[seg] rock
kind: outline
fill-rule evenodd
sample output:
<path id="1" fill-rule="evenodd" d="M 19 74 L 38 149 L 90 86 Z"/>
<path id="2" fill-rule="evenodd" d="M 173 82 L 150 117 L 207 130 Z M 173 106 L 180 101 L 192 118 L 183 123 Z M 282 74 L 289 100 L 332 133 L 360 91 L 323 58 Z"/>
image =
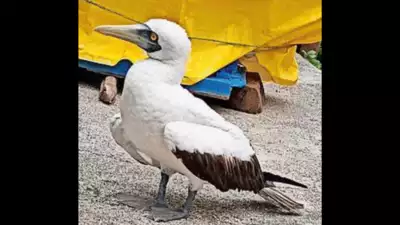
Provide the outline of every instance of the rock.
<path id="1" fill-rule="evenodd" d="M 117 94 L 117 79 L 113 76 L 107 76 L 102 82 L 100 88 L 99 99 L 103 102 L 107 104 L 112 104 L 115 102 L 115 98 Z"/>

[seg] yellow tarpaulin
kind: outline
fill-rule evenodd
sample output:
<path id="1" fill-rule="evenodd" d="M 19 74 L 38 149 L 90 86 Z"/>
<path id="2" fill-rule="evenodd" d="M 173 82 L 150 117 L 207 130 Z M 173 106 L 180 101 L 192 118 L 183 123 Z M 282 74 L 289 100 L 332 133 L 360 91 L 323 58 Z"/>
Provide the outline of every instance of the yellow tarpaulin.
<path id="1" fill-rule="evenodd" d="M 93 30 L 96 26 L 116 24 L 133 24 L 132 19 L 143 22 L 152 18 L 164 18 L 176 22 L 185 28 L 192 41 L 192 52 L 187 67 L 187 71 L 182 84 L 191 85 L 200 81 L 228 64 L 255 50 L 255 60 L 242 58 L 241 62 L 251 70 L 258 66 L 262 68 L 261 76 L 264 82 L 270 81 L 283 85 L 291 85 L 296 83 L 298 76 L 297 64 L 295 58 L 296 44 L 314 43 L 321 40 L 321 0 L 217 0 L 170 0 L 166 1 L 156 0 L 144 0 L 140 1 L 124 0 L 79 0 L 79 58 L 86 60 L 108 65 L 114 65 L 123 59 L 128 59 L 133 62 L 146 57 L 145 53 L 135 45 L 118 39 L 102 35 Z"/>

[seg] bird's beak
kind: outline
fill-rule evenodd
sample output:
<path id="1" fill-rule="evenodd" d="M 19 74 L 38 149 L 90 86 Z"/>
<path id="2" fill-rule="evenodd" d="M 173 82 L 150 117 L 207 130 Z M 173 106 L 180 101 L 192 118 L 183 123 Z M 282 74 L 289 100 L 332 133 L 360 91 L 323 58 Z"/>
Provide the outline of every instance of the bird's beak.
<path id="1" fill-rule="evenodd" d="M 143 24 L 136 24 L 132 25 L 104 25 L 96 27 L 94 30 L 102 34 L 124 40 L 133 43 L 137 45 L 141 48 L 148 52 L 154 52 L 160 50 L 161 48 L 157 41 L 152 41 L 149 39 L 151 33 L 155 33 L 147 25 Z"/>
<path id="2" fill-rule="evenodd" d="M 141 29 L 146 29 L 146 27 L 142 25 L 138 24 L 134 25 L 104 25 L 96 27 L 95 30 L 96 31 L 104 35 L 113 37 L 127 41 L 138 45 L 142 44 L 144 38 L 140 36 L 140 32 L 137 32 Z"/>

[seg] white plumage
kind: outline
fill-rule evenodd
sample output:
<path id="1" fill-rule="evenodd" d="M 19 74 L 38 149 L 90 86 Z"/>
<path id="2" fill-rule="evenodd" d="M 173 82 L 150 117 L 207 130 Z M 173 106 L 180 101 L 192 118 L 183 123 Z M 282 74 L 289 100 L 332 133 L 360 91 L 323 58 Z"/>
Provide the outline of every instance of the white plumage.
<path id="1" fill-rule="evenodd" d="M 121 146 L 130 156 L 140 163 L 146 165 L 150 165 L 155 167 L 160 168 L 160 163 L 141 152 L 139 150 L 134 143 L 127 138 L 123 128 L 122 125 L 122 121 L 120 113 L 116 113 L 112 118 L 110 124 L 110 130 L 113 137 L 117 144 Z"/>
<path id="2" fill-rule="evenodd" d="M 241 139 L 235 138 L 229 133 L 220 129 L 199 124 L 180 121 L 178 122 L 171 122 L 166 124 L 164 133 L 166 141 L 170 149 L 175 149 L 175 147 L 193 153 L 196 151 L 201 154 L 206 153 L 225 156 L 236 157 L 242 160 L 250 160 L 250 156 L 254 154 L 254 150 L 250 147 L 249 142 L 245 139 Z"/>

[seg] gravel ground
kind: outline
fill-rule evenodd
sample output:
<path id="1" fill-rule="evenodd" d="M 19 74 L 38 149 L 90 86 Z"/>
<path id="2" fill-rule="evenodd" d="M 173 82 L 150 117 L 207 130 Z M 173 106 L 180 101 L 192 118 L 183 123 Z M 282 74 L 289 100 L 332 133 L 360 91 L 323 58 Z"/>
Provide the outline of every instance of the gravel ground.
<path id="1" fill-rule="evenodd" d="M 190 218 L 186 220 L 174 221 L 168 224 L 277 224 L 281 225 L 292 224 L 321 224 L 321 72 L 297 55 L 300 68 L 299 84 L 292 87 L 280 87 L 273 85 L 265 85 L 267 103 L 262 114 L 256 115 L 251 115 L 213 105 L 211 106 L 228 120 L 242 128 L 251 141 L 263 169 L 289 177 L 307 185 L 310 189 L 291 188 L 281 185 L 282 191 L 306 205 L 302 216 L 285 215 L 258 196 L 248 192 L 240 192 L 230 191 L 223 194 L 210 185 L 206 185 L 199 193 L 194 203 L 194 207 Z M 155 196 L 158 186 L 160 176 L 157 169 L 142 165 L 133 160 L 113 141 L 108 128 L 108 121 L 118 110 L 118 98 L 115 105 L 108 106 L 98 101 L 98 89 L 81 82 L 79 88 L 79 221 L 81 225 L 108 224 L 122 225 L 129 224 L 158 224 L 146 218 L 143 211 L 117 203 L 113 197 L 119 193 L 127 193 L 131 195 L 138 195 L 151 199 Z M 184 200 L 186 196 L 187 180 L 180 175 L 175 175 L 169 184 L 167 192 L 167 199 L 172 206 L 178 207 Z M 178 185 L 184 182 L 184 187 Z"/>

